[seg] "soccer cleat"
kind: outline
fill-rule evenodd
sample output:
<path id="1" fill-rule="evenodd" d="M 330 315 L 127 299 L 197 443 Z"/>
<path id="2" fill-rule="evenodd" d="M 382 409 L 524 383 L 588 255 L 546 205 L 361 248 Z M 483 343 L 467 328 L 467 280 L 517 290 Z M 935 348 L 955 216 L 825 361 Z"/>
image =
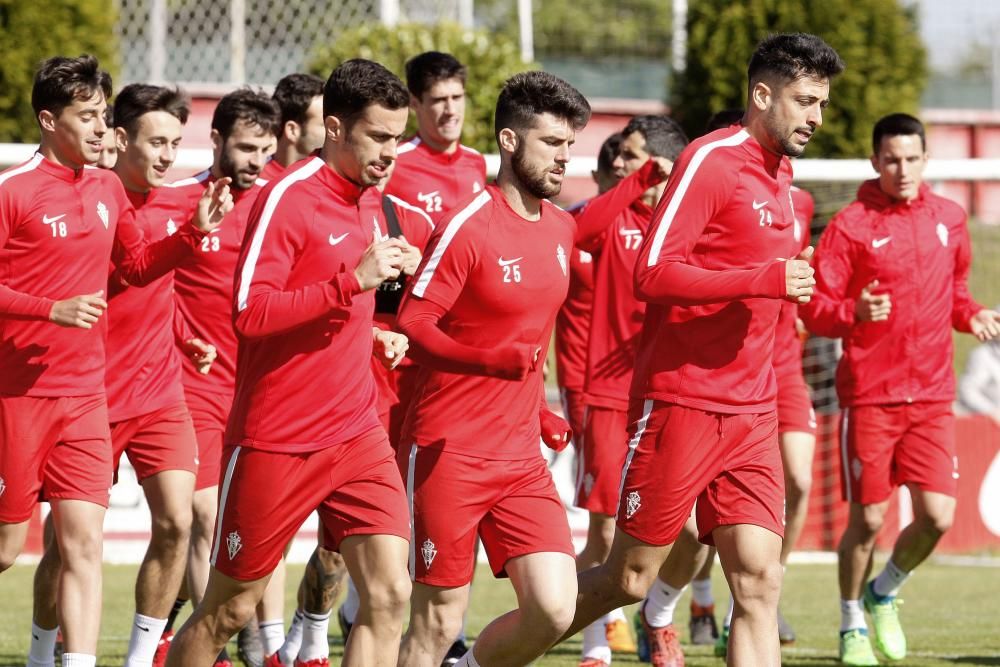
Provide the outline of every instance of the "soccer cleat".
<path id="1" fill-rule="evenodd" d="M 640 607 L 639 616 L 648 644 L 650 663 L 655 667 L 684 667 L 685 663 L 678 636 L 673 624 L 657 628 L 649 626 Z"/>
<path id="2" fill-rule="evenodd" d="M 167 630 L 162 634 L 160 639 L 159 639 L 152 663 L 153 667 L 164 667 L 166 659 L 174 634 L 172 630 Z"/>
<path id="3" fill-rule="evenodd" d="M 690 606 L 690 614 L 689 627 L 691 639 L 691 643 L 695 645 L 713 645 L 719 635 L 718 630 L 714 616 L 714 605 L 703 607 L 692 602 Z"/>
<path id="4" fill-rule="evenodd" d="M 794 643 L 796 639 L 796 635 L 793 629 L 784 617 L 779 609 L 777 613 L 778 635 L 779 641 L 781 645 L 789 645 Z"/>
<path id="5" fill-rule="evenodd" d="M 277 652 L 266 657 L 263 664 L 263 667 L 286 667 L 281 661 Z"/>
<path id="6" fill-rule="evenodd" d="M 330 667 L 328 658 L 319 658 L 305 661 L 295 660 L 294 667 Z"/>
<path id="7" fill-rule="evenodd" d="M 855 629 L 840 633 L 839 652 L 839 660 L 842 665 L 868 667 L 880 665 L 873 652 L 867 631 L 863 629 Z"/>
<path id="8" fill-rule="evenodd" d="M 635 631 L 636 639 L 636 654 L 639 661 L 643 663 L 650 663 L 650 651 L 648 639 L 645 630 L 645 625 L 643 621 L 641 607 L 633 615 L 633 627 Z"/>
<path id="9" fill-rule="evenodd" d="M 621 619 L 617 619 L 609 623 L 605 624 L 605 635 L 608 645 L 612 652 L 625 653 L 631 653 L 636 651 L 637 646 L 629 630 L 627 622 Z"/>
<path id="10" fill-rule="evenodd" d="M 237 652 L 238 656 L 247 667 L 263 667 L 263 648 L 261 642 L 260 635 L 256 619 L 249 622 L 244 628 L 240 630 L 237 636 Z"/>
<path id="11" fill-rule="evenodd" d="M 343 642 L 346 645 L 353 624 L 347 620 L 347 619 L 342 606 L 338 608 L 337 615 L 338 624 L 340 628 Z"/>
<path id="12" fill-rule="evenodd" d="M 894 596 L 877 596 L 872 587 L 872 581 L 864 587 L 863 602 L 865 608 L 871 616 L 874 630 L 876 647 L 890 660 L 902 660 L 906 655 L 906 639 L 899 620 L 898 607 L 902 602 Z"/>
<path id="13" fill-rule="evenodd" d="M 726 658 L 728 653 L 728 641 L 730 632 L 730 628 L 724 625 L 722 630 L 714 645 L 714 656 L 722 658 Z"/>
<path id="14" fill-rule="evenodd" d="M 442 662 L 442 667 L 452 667 L 468 652 L 468 648 L 463 639 L 457 639 L 451 646 Z"/>
<path id="15" fill-rule="evenodd" d="M 213 667 L 234 667 L 232 661 L 228 659 L 218 659 L 214 662 Z"/>
<path id="16" fill-rule="evenodd" d="M 585 658 L 579 663 L 578 667 L 610 667 L 609 663 L 597 658 Z"/>

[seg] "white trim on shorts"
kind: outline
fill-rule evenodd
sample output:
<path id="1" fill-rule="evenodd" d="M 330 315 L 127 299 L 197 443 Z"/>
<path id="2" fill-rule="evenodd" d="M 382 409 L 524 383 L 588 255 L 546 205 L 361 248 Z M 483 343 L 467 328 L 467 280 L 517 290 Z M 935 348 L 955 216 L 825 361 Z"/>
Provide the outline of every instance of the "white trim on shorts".
<path id="1" fill-rule="evenodd" d="M 219 549 L 222 541 L 221 535 L 224 516 L 232 479 L 238 455 L 240 454 L 242 447 L 237 445 L 227 465 L 220 496 L 217 514 L 215 539 L 210 558 L 210 565 L 215 566 Z"/>
<path id="2" fill-rule="evenodd" d="M 848 439 L 849 417 L 850 408 L 843 407 L 841 417 L 841 424 L 840 441 L 842 472 L 844 479 L 846 499 L 849 502 L 853 502 L 851 486 L 851 478 L 852 472 L 849 465 L 848 456 Z"/>
<path id="3" fill-rule="evenodd" d="M 414 514 L 415 461 L 418 450 L 417 444 L 413 442 L 408 457 L 406 483 L 406 491 L 409 514 L 410 530 L 411 536 L 409 548 L 409 561 L 408 565 L 411 577 L 415 579 L 416 551 L 416 540 Z"/>
<path id="4" fill-rule="evenodd" d="M 635 434 L 628 442 L 628 453 L 622 471 L 620 481 L 618 497 L 618 507 L 615 514 L 617 517 L 625 482 L 626 476 L 639 443 L 646 430 L 649 418 L 653 409 L 654 399 L 645 399 L 643 406 L 643 411 L 642 415 L 637 422 L 637 426 Z"/>

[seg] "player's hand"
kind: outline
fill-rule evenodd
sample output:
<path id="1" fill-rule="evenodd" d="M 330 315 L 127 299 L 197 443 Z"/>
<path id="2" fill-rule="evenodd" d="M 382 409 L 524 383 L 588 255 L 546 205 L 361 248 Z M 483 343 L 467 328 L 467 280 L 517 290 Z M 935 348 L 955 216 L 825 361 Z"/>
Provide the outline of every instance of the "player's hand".
<path id="1" fill-rule="evenodd" d="M 192 224 L 200 231 L 208 233 L 219 227 L 224 217 L 234 206 L 232 195 L 229 188 L 232 179 L 228 177 L 223 177 L 209 184 L 200 198 Z"/>
<path id="2" fill-rule="evenodd" d="M 809 263 L 814 251 L 813 247 L 809 246 L 796 257 L 785 262 L 786 272 L 786 298 L 798 304 L 805 304 L 809 302 L 813 293 L 816 282 L 814 276 L 814 270 Z"/>
<path id="3" fill-rule="evenodd" d="M 374 345 L 373 352 L 385 368 L 392 370 L 402 361 L 408 349 L 408 338 L 402 334 L 373 327 Z"/>
<path id="4" fill-rule="evenodd" d="M 562 451 L 570 442 L 572 438 L 572 430 L 567 422 L 561 417 L 552 412 L 546 408 L 542 408 L 539 414 L 542 440 L 546 446 L 557 452 Z"/>
<path id="5" fill-rule="evenodd" d="M 984 342 L 998 338 L 1000 338 L 1000 313 L 994 310 L 984 309 L 975 314 L 970 320 L 971 332 L 975 335 L 978 340 Z"/>
<path id="6" fill-rule="evenodd" d="M 71 328 L 91 329 L 109 305 L 104 299 L 104 290 L 91 294 L 77 296 L 64 300 L 55 302 L 50 310 L 49 320 L 60 326 Z"/>
<path id="7" fill-rule="evenodd" d="M 404 244 L 402 248 L 402 262 L 401 269 L 404 274 L 410 276 L 414 276 L 419 265 L 422 259 L 422 255 L 419 248 L 411 244 L 401 235 L 398 239 Z"/>
<path id="8" fill-rule="evenodd" d="M 656 165 L 653 172 L 653 178 L 658 184 L 667 180 L 672 170 L 673 162 L 661 156 L 653 156 L 649 160 Z"/>
<path id="9" fill-rule="evenodd" d="M 386 280 L 394 280 L 399 276 L 403 261 L 403 247 L 405 242 L 395 238 L 390 238 L 383 241 L 374 242 L 367 248 L 355 270 L 355 275 L 363 291 L 373 289 Z"/>
<path id="10" fill-rule="evenodd" d="M 878 280 L 872 280 L 862 291 L 855 305 L 855 316 L 857 321 L 866 322 L 878 322 L 887 320 L 891 312 L 891 299 L 888 293 L 877 294 L 873 293 L 879 284 Z"/>
<path id="11" fill-rule="evenodd" d="M 204 375 L 208 374 L 214 361 L 217 357 L 217 351 L 214 345 L 205 342 L 198 338 L 192 338 L 184 341 L 182 350 L 194 365 L 198 373 Z"/>

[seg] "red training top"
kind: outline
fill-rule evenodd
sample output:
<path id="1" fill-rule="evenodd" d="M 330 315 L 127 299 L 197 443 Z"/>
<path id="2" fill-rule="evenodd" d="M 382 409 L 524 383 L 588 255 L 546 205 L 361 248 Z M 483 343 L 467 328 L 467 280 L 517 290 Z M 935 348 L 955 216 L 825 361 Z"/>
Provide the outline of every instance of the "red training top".
<path id="1" fill-rule="evenodd" d="M 797 330 L 798 306 L 794 301 L 784 300 L 781 304 L 778 323 L 775 335 L 773 364 L 777 378 L 788 376 L 802 375 L 802 356 L 803 352 L 802 341 Z M 814 200 L 808 192 L 792 185 L 791 193 L 795 217 L 795 239 L 799 244 L 799 252 L 808 248 L 811 239 L 810 227 L 814 211 Z"/>
<path id="2" fill-rule="evenodd" d="M 849 406 L 925 401 L 953 401 L 955 393 L 951 328 L 969 333 L 971 317 L 984 308 L 973 300 L 966 281 L 971 264 L 971 252 L 965 212 L 956 203 L 932 193 L 926 183 L 911 202 L 893 201 L 880 189 L 877 179 L 861 184 L 856 201 L 836 214 L 822 235 L 815 258 L 817 286 L 812 301 L 800 311 L 808 328 L 819 335 L 844 338 L 844 353 L 837 371 L 837 394 L 842 405 Z M 856 322 L 854 305 L 862 290 L 876 278 L 879 283 L 873 293 L 890 293 L 891 311 L 887 322 Z"/>
<path id="3" fill-rule="evenodd" d="M 436 151 L 423 142 L 418 135 L 399 145 L 396 168 L 390 181 L 386 188 L 386 192 L 422 209 L 436 222 L 470 196 L 483 190 L 486 183 L 486 161 L 478 151 L 460 144 L 454 152 L 448 153 Z"/>

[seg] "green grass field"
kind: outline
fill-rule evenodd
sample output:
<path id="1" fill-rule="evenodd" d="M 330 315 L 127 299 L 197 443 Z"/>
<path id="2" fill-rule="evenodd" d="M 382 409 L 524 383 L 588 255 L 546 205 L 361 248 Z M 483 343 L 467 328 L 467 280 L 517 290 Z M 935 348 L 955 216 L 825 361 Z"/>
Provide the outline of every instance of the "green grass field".
<path id="1" fill-rule="evenodd" d="M 925 564 L 904 588 L 902 614 L 911 651 L 905 665 L 1000 665 L 1000 639 L 997 632 L 1000 608 L 996 593 L 1000 590 L 1000 568 L 952 566 Z M 836 639 L 839 616 L 833 565 L 791 565 L 787 571 L 783 611 L 800 635 L 797 643 L 783 651 L 785 665 L 836 665 Z M 0 666 L 24 665 L 27 650 L 31 609 L 31 567 L 18 566 L 0 576 Z M 136 569 L 132 566 L 107 566 L 105 572 L 105 605 L 98 666 L 121 666 L 126 649 L 132 613 L 132 584 Z M 497 615 L 513 607 L 514 598 L 508 582 L 494 580 L 485 568 L 481 568 L 473 590 L 473 606 L 469 626 L 473 635 Z M 555 649 L 534 664 L 545 667 L 576 667 L 579 657 L 579 641 L 575 639 Z M 720 666 L 723 662 L 711 656 L 711 648 L 685 646 L 689 666 Z M 332 664 L 342 652 L 335 621 L 331 629 Z M 715 585 L 719 608 L 724 608 L 727 598 L 720 578 Z M 676 622 L 687 627 L 687 598 L 682 601 Z M 616 656 L 615 664 L 639 664 L 633 656 Z M 292 565 L 288 581 L 297 581 L 303 566 Z M 290 582 L 287 609 L 289 616 L 294 605 Z"/>

